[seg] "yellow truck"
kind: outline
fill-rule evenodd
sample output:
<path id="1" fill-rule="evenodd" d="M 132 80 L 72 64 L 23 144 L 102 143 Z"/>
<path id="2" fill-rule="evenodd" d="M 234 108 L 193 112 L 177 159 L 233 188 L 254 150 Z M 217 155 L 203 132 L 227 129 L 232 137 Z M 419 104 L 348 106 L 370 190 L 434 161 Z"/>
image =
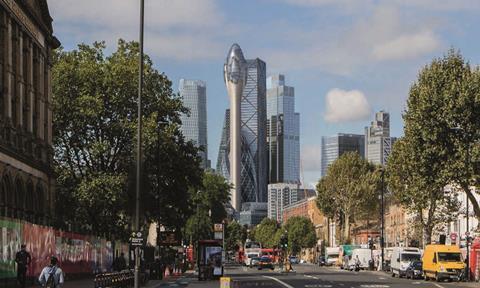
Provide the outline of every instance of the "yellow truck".
<path id="1" fill-rule="evenodd" d="M 459 280 L 460 275 L 466 267 L 462 259 L 461 251 L 458 246 L 450 245 L 439 245 L 426 245 L 422 259 L 422 266 L 425 277 L 426 280 L 433 279 L 438 281 L 445 280 L 451 281 L 454 280 Z"/>

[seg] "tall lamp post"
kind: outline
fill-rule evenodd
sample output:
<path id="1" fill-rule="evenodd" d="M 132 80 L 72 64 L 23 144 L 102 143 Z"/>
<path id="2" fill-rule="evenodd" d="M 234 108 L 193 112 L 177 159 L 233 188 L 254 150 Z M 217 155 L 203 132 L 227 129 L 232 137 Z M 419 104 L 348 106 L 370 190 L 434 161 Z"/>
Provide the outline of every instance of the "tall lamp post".
<path id="1" fill-rule="evenodd" d="M 143 51 L 144 17 L 144 0 L 140 0 L 140 16 L 139 51 L 139 72 L 138 95 L 137 105 L 138 110 L 137 129 L 137 141 L 136 186 L 136 200 L 135 223 L 135 230 L 137 233 L 140 229 L 140 218 L 139 214 L 140 208 L 140 192 L 142 149 L 142 103 L 143 81 Z M 140 248 L 137 246 L 135 249 L 135 256 L 134 279 L 134 287 L 139 288 L 139 280 L 140 258 Z"/>
<path id="2" fill-rule="evenodd" d="M 385 168 L 383 166 L 381 169 L 381 235 L 380 239 L 381 253 L 381 267 L 383 271 L 384 259 L 384 212 L 385 214 L 384 207 L 384 172 Z"/>
<path id="3" fill-rule="evenodd" d="M 466 266 L 467 274 L 466 272 L 467 281 L 470 281 L 470 256 L 469 241 L 470 237 L 469 226 L 469 202 L 468 193 L 469 192 L 465 191 L 466 199 L 466 230 L 465 235 L 467 252 L 466 253 Z M 470 142 L 466 141 L 465 145 L 466 153 L 465 165 L 468 172 L 470 169 Z M 465 132 L 465 130 L 461 127 L 455 127 L 450 129 L 453 131 L 458 132 Z M 470 180 L 469 178 L 467 184 L 467 189 L 471 190 L 470 189 Z M 467 173 L 467 178 L 469 174 L 470 173 Z"/>

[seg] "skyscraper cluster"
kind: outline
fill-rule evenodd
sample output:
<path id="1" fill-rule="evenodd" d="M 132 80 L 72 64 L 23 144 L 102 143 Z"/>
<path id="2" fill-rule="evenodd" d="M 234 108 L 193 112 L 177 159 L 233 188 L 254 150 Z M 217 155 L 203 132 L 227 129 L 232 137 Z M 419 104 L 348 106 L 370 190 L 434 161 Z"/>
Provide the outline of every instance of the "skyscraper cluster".
<path id="1" fill-rule="evenodd" d="M 321 176 L 324 177 L 327 172 L 328 166 L 343 154 L 350 151 L 356 152 L 363 158 L 374 164 L 385 165 L 394 142 L 396 141 L 396 137 L 390 137 L 390 114 L 382 110 L 375 114 L 375 118 L 369 127 L 365 127 L 365 134 L 349 134 L 339 133 L 333 136 L 322 137 L 321 150 Z"/>

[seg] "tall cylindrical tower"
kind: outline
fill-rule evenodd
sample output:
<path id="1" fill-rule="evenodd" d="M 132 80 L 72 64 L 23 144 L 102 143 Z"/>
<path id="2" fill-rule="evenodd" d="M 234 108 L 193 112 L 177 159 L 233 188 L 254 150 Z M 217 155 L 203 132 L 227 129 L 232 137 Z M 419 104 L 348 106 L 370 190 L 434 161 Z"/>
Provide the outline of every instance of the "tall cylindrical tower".
<path id="1" fill-rule="evenodd" d="M 241 207 L 241 122 L 241 99 L 246 80 L 246 62 L 239 44 L 233 44 L 228 53 L 225 65 L 224 66 L 224 77 L 227 90 L 230 100 L 230 173 L 231 181 L 234 186 L 231 192 L 231 202 L 232 206 L 236 211 L 240 211 Z"/>

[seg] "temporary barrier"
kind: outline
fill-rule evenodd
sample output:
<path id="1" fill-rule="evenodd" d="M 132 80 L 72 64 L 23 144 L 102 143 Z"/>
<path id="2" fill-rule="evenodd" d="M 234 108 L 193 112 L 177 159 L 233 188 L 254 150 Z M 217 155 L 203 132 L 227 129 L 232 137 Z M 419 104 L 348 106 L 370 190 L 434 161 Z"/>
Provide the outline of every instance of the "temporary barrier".
<path id="1" fill-rule="evenodd" d="M 132 271 L 128 270 L 128 271 L 117 272 L 111 273 L 101 273 L 96 275 L 94 279 L 94 288 L 124 288 L 133 287 L 134 283 L 134 275 Z"/>
<path id="2" fill-rule="evenodd" d="M 119 247 L 115 250 L 123 252 L 129 247 L 123 243 L 113 243 L 99 237 L 57 230 L 50 227 L 34 224 L 16 219 L 6 218 L 0 217 L 0 279 L 14 278 L 16 276 L 14 259 L 17 251 L 19 251 L 22 243 L 27 244 L 27 251 L 32 255 L 32 262 L 27 272 L 27 277 L 34 277 L 38 276 L 43 268 L 48 265 L 51 256 L 56 256 L 62 269 L 67 275 L 88 273 L 93 274 L 111 271 L 114 255 L 113 246 Z"/>

